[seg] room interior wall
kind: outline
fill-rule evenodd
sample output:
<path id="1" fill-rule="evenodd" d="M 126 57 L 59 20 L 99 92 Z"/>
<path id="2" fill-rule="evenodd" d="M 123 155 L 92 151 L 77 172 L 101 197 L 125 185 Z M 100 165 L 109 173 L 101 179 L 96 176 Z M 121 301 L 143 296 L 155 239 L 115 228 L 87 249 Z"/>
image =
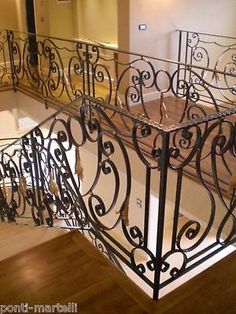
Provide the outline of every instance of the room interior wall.
<path id="1" fill-rule="evenodd" d="M 230 0 L 225 1 L 219 0 L 197 0 L 149 0 L 148 5 L 146 0 L 130 0 L 130 51 L 137 52 L 158 57 L 174 59 L 176 60 L 177 56 L 177 29 L 184 29 L 202 32 L 232 36 L 236 36 L 236 21 L 235 17 L 236 7 L 236 0 Z M 142 23 L 146 24 L 148 28 L 144 31 L 140 31 L 137 26 Z"/>
<path id="2" fill-rule="evenodd" d="M 18 28 L 18 21 L 16 5 L 16 0 L 9 0 L 7 1 L 0 1 L 0 29 L 10 29 L 17 30 Z"/>
<path id="3" fill-rule="evenodd" d="M 16 29 L 20 31 L 21 32 L 27 32 L 26 17 L 26 12 L 25 1 L 19 0 L 15 0 L 15 6 L 17 14 L 17 20 L 18 24 Z"/>
<path id="4" fill-rule="evenodd" d="M 1 92 L 0 101 L 0 136 L 1 138 L 6 137 L 14 137 L 16 132 L 18 128 L 18 109 L 16 103 L 16 94 L 11 91 L 4 91 L 6 92 Z"/>
<path id="5" fill-rule="evenodd" d="M 78 0 L 78 8 L 79 38 L 89 39 L 89 40 L 102 42 L 117 45 L 117 0 Z"/>
<path id="6" fill-rule="evenodd" d="M 42 35 L 46 35 L 50 34 L 49 23 L 49 2 L 45 0 L 39 0 L 41 1 L 34 0 L 35 21 L 36 25 L 36 33 Z"/>
<path id="7" fill-rule="evenodd" d="M 61 3 L 56 0 L 51 0 L 49 1 L 48 2 L 48 10 L 49 18 L 48 16 L 49 24 L 49 32 L 50 36 L 60 37 L 62 38 L 73 39 L 74 37 L 73 13 L 73 8 L 72 1 L 65 2 L 61 2 Z"/>

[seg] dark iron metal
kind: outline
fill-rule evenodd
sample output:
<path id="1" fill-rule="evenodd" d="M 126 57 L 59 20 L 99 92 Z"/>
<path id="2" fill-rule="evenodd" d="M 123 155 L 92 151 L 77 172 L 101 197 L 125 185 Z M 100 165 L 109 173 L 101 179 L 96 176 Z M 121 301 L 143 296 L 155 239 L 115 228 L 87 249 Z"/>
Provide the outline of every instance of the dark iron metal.
<path id="1" fill-rule="evenodd" d="M 161 289 L 198 265 L 235 241 L 235 192 L 229 199 L 218 180 L 218 163 L 223 164 L 226 170 L 228 178 L 232 175 L 231 162 L 235 163 L 235 126 L 230 120 L 230 111 L 196 121 L 177 127 L 165 128 L 146 119 L 129 114 L 94 99 L 81 96 L 79 99 L 52 116 L 20 139 L 1 151 L 0 175 L 3 189 L 3 179 L 8 187 L 9 196 L 1 198 L 2 208 L 8 208 L 11 219 L 19 219 L 30 207 L 35 224 L 46 224 L 53 227 L 55 219 L 63 219 L 69 228 L 77 228 L 120 268 L 125 272 L 129 269 L 142 279 L 144 283 L 152 289 L 154 299 L 158 298 Z M 205 226 L 199 219 L 187 219 L 183 225 L 179 213 L 182 204 L 183 184 L 186 178 L 182 174 L 191 163 L 195 163 L 196 177 L 203 192 L 206 191 L 210 200 L 209 219 Z M 164 244 L 163 232 L 168 209 L 166 203 L 168 191 L 167 182 L 167 169 L 170 173 L 178 172 L 172 233 L 168 249 Z M 95 149 L 94 157 L 96 161 L 93 180 L 88 184 L 86 189 L 81 189 L 88 179 L 86 176 L 87 164 L 81 160 L 84 171 L 84 181 L 74 173 L 74 162 L 72 156 L 77 148 L 82 152 L 88 144 Z M 132 177 L 138 166 L 146 172 L 143 193 L 146 199 L 146 204 L 137 223 L 132 223 L 136 216 L 131 199 L 135 197 L 135 192 L 131 189 L 134 183 Z M 159 176 L 160 185 L 156 192 L 159 200 L 157 231 L 150 229 L 149 212 L 151 188 L 150 181 L 154 174 Z M 216 192 L 211 191 L 200 168 L 207 159 L 209 159 L 213 175 L 213 183 Z M 118 116 L 129 119 L 130 134 L 125 136 L 122 127 L 114 123 L 109 114 L 111 110 Z M 150 233 L 156 234 L 156 253 L 151 251 L 147 239 Z M 225 208 L 216 230 L 215 218 L 219 209 L 216 197 Z M 104 189 L 99 189 L 105 176 L 112 182 L 108 196 Z M 150 138 L 152 143 L 149 156 L 142 149 L 143 143 Z M 27 183 L 25 193 L 20 186 L 20 180 L 23 176 Z M 128 206 L 129 226 L 125 221 L 123 215 Z M 77 113 L 68 115 L 68 109 L 77 107 Z M 130 150 L 126 147 L 127 136 L 134 149 Z M 214 243 L 207 244 L 208 235 L 215 238 Z M 229 221 L 233 223 L 227 234 L 225 227 Z M 179 266 L 172 265 L 170 261 L 174 256 Z M 48 127 L 47 133 L 43 134 L 44 124 Z M 202 243 L 207 243 L 205 248 L 201 249 Z M 130 163 L 136 158 L 135 165 Z M 229 153 L 231 158 L 224 158 Z M 54 190 L 51 188 L 53 178 Z"/>
<path id="2" fill-rule="evenodd" d="M 1 90 L 3 89 L 7 89 L 12 87 L 13 72 L 11 68 L 12 63 L 11 60 L 11 55 L 9 46 L 8 33 L 5 31 L 0 31 L 0 86 Z M 14 85 L 14 80 L 13 83 Z"/>
<path id="3" fill-rule="evenodd" d="M 235 170 L 236 151 L 235 99 L 231 98 L 234 84 L 229 85 L 227 80 L 236 78 L 234 73 L 166 60 L 157 59 L 105 48 L 95 44 L 36 36 L 38 64 L 31 65 L 32 51 L 28 52 L 29 36 L 7 31 L 10 50 L 12 71 L 5 66 L 1 79 L 8 73 L 13 75 L 16 90 L 24 90 L 39 96 L 47 103 L 54 102 L 63 103 L 76 99 L 25 135 L 0 151 L 0 216 L 11 221 L 19 219 L 30 211 L 36 225 L 45 224 L 51 227 L 59 220 L 63 220 L 66 227 L 79 229 L 103 253 L 128 275 L 131 270 L 152 290 L 154 299 L 158 299 L 161 289 L 191 270 L 236 241 L 235 190 L 227 194 L 227 186 Z M 203 220 L 192 204 L 186 209 L 184 198 L 188 178 L 185 173 L 192 173 L 201 195 L 206 198 L 205 211 L 207 215 Z M 183 112 L 175 125 L 169 125 L 163 110 L 165 104 L 161 98 L 168 95 L 184 99 Z M 156 99 L 161 97 L 156 113 L 160 112 L 157 121 L 151 120 L 145 98 L 148 91 L 156 93 Z M 145 207 L 137 209 L 134 204 L 136 197 L 135 174 L 138 170 L 144 174 L 142 186 Z M 171 235 L 167 246 L 164 237 L 168 211 L 172 211 Z M 169 181 L 175 178 L 174 207 L 168 209 Z M 155 230 L 151 229 L 150 214 L 153 210 L 158 210 L 158 219 Z M 212 77 L 221 77 L 226 84 L 220 86 L 207 78 L 206 73 L 211 73 Z M 156 209 L 151 208 L 150 201 L 152 194 L 160 200 Z M 205 105 L 206 94 L 214 110 L 208 115 Z M 89 165 L 83 157 L 83 151 L 89 156 L 92 151 L 93 161 Z M 193 64 L 196 56 L 191 49 L 186 48 Z M 150 234 L 155 235 L 155 250 L 149 242 Z M 181 216 L 183 208 L 191 214 Z M 155 177 L 157 184 L 153 187 L 151 180 Z M 127 62 L 120 62 L 125 54 Z M 229 108 L 223 111 L 226 101 Z M 179 57 L 185 54 L 179 49 Z"/>

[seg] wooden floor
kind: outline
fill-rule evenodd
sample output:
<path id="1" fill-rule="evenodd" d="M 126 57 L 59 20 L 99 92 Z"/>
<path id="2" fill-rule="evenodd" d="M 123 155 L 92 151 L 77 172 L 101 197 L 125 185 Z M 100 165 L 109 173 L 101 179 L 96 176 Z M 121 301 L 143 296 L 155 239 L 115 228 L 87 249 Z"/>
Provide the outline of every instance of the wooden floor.
<path id="1" fill-rule="evenodd" d="M 19 304 L 27 301 L 29 305 L 40 304 L 50 304 L 74 302 L 78 303 L 78 313 L 86 313 L 90 314 L 101 313 L 105 314 L 116 313 L 126 313 L 130 314 L 137 313 L 159 313 L 180 314 L 194 313 L 199 314 L 236 313 L 236 253 L 229 256 L 160 300 L 156 303 L 150 299 L 124 275 L 118 270 L 104 257 L 84 238 L 78 232 L 74 231 L 0 262 L 0 304 Z"/>

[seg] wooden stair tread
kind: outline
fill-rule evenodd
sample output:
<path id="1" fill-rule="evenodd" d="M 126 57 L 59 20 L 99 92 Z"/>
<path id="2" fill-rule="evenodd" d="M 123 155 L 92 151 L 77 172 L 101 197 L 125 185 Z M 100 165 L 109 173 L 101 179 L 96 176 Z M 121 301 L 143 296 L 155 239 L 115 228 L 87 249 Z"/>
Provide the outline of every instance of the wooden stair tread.
<path id="1" fill-rule="evenodd" d="M 47 228 L 44 226 L 40 226 L 26 225 L 13 223 L 1 222 L 0 225 L 0 248 L 1 246 L 0 255 L 0 261 L 10 257 L 28 249 L 50 240 L 63 234 L 68 231 L 57 228 Z"/>

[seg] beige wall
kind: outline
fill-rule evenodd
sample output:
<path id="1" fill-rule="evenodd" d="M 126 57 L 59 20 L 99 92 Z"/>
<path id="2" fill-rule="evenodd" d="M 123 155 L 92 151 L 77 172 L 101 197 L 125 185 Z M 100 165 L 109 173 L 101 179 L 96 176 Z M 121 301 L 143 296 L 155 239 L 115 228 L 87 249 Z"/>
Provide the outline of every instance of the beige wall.
<path id="1" fill-rule="evenodd" d="M 27 32 L 26 12 L 25 1 L 19 0 L 15 0 L 15 5 L 17 14 L 18 24 L 16 29 L 22 32 Z"/>
<path id="2" fill-rule="evenodd" d="M 73 13 L 73 1 L 71 1 L 67 3 L 58 3 L 57 0 L 51 0 L 49 1 L 48 2 L 48 10 L 49 18 L 48 16 L 49 24 L 49 32 L 50 36 L 54 36 L 59 37 L 71 39 L 74 38 L 74 34 Z"/>
<path id="3" fill-rule="evenodd" d="M 35 7 L 37 23 L 37 33 L 45 35 L 49 34 L 51 36 L 72 39 L 77 38 L 84 38 L 97 41 L 112 43 L 117 43 L 117 0 L 72 0 L 68 2 L 60 3 L 56 0 L 52 0 L 48 1 L 44 0 L 39 1 L 35 0 Z"/>
<path id="4" fill-rule="evenodd" d="M 123 0 L 118 0 L 117 8 L 118 20 L 118 28 L 117 32 L 118 40 L 118 48 L 121 50 L 129 51 L 130 45 L 130 25 L 129 21 L 130 11 L 130 5 L 129 1 Z"/>
<path id="5" fill-rule="evenodd" d="M 48 1 L 44 0 L 39 1 L 35 0 L 34 1 L 35 18 L 36 28 L 36 33 L 40 34 L 41 35 L 47 35 L 50 33 L 49 28 L 49 16 Z"/>
<path id="6" fill-rule="evenodd" d="M 98 41 L 116 44 L 117 42 L 117 0 L 78 0 L 78 9 L 79 37 L 88 39 Z"/>
<path id="7" fill-rule="evenodd" d="M 1 0 L 0 3 L 0 29 L 14 29 L 14 30 L 18 29 L 18 22 L 16 6 L 16 0 Z"/>

